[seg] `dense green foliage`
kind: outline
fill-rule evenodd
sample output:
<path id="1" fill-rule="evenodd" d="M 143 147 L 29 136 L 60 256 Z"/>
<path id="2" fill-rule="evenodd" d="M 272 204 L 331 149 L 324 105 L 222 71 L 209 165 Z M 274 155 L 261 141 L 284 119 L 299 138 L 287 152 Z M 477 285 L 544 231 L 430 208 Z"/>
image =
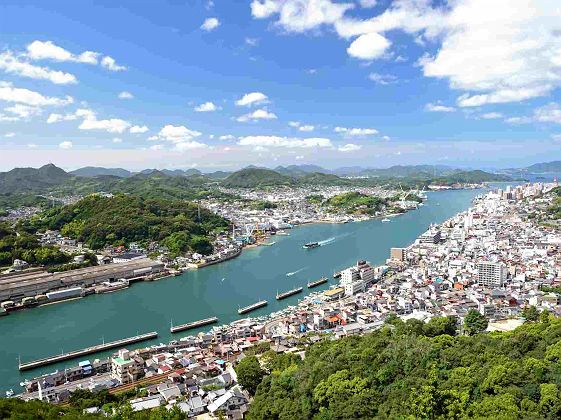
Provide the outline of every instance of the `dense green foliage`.
<path id="1" fill-rule="evenodd" d="M 510 333 L 477 334 L 472 336 L 452 336 L 455 327 L 452 318 L 436 319 L 427 324 L 414 320 L 405 323 L 398 319 L 390 320 L 392 327 L 361 337 L 350 337 L 335 341 L 326 340 L 308 348 L 304 361 L 297 358 L 275 364 L 276 355 L 268 356 L 266 366 L 274 366 L 258 387 L 248 418 L 253 419 L 375 419 L 460 419 L 473 418 L 522 419 L 558 418 L 561 414 L 561 320 L 550 317 L 546 312 L 539 323 L 529 323 Z"/>
<path id="2" fill-rule="evenodd" d="M 343 211 L 349 214 L 365 214 L 372 215 L 383 208 L 387 204 L 387 200 L 380 197 L 363 194 L 359 192 L 349 192 L 334 196 L 325 201 L 324 205 L 334 210 Z"/>
<path id="3" fill-rule="evenodd" d="M 0 173 L 0 194 L 20 193 L 42 192 L 49 188 L 60 184 L 72 177 L 63 170 L 51 164 L 49 164 L 37 169 L 33 168 L 16 168 L 6 172 Z"/>
<path id="4" fill-rule="evenodd" d="M 262 368 L 256 356 L 248 356 L 243 358 L 235 368 L 239 384 L 245 389 L 253 395 L 265 375 L 265 372 Z"/>
<path id="5" fill-rule="evenodd" d="M 290 177 L 268 169 L 260 168 L 246 168 L 230 174 L 226 179 L 221 182 L 223 186 L 231 188 L 253 188 L 273 186 L 288 185 L 294 184 L 294 180 Z"/>
<path id="6" fill-rule="evenodd" d="M 487 172 L 480 170 L 474 170 L 470 171 L 461 171 L 455 172 L 451 174 L 433 179 L 432 183 L 436 184 L 445 185 L 449 185 L 457 183 L 472 183 L 495 182 L 509 181 L 511 178 L 505 175 L 495 174 Z"/>
<path id="7" fill-rule="evenodd" d="M 48 246 L 42 247 L 35 236 L 22 230 L 18 230 L 6 223 L 0 223 L 0 266 L 4 266 L 11 265 L 15 259 L 21 259 L 31 264 L 50 265 L 62 264 L 70 261 L 71 256 L 61 252 L 57 248 Z"/>
<path id="8" fill-rule="evenodd" d="M 146 243 L 152 241 L 160 242 L 168 247 L 173 255 L 189 250 L 206 254 L 213 249 L 207 237 L 214 231 L 227 228 L 227 223 L 224 219 L 201 207 L 199 220 L 197 204 L 178 201 L 168 201 L 148 199 L 127 195 L 117 195 L 110 198 L 97 195 L 89 195 L 75 204 L 48 211 L 40 218 L 33 219 L 30 224 L 36 228 L 60 229 L 63 235 L 78 239 L 93 249 L 98 249 L 108 245 L 126 245 L 132 242 Z"/>
<path id="9" fill-rule="evenodd" d="M 561 187 L 555 187 L 550 193 L 553 197 L 553 201 L 552 203 L 547 210 L 548 215 L 553 219 L 558 220 L 556 219 L 561 219 Z"/>
<path id="10" fill-rule="evenodd" d="M 479 312 L 477 310 L 471 309 L 466 316 L 464 320 L 465 326 L 465 330 L 468 335 L 472 335 L 483 332 L 488 327 L 488 322 L 486 318 Z"/>

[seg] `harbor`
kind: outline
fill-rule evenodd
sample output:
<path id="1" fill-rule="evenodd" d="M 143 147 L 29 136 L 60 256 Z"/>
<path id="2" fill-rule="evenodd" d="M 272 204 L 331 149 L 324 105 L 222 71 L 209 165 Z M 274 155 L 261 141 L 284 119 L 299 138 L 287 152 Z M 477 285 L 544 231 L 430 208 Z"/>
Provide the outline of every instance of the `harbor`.
<path id="1" fill-rule="evenodd" d="M 238 309 L 238 314 L 242 315 L 253 311 L 268 305 L 268 301 L 264 300 L 260 300 L 260 301 Z"/>
<path id="2" fill-rule="evenodd" d="M 73 351 L 28 362 L 19 363 L 19 370 L 22 371 L 48 365 L 67 360 L 73 359 L 98 352 L 141 342 L 152 339 L 157 338 L 158 334 L 156 331 L 147 333 L 96 345 L 82 349 Z"/>
<path id="3" fill-rule="evenodd" d="M 96 341 L 101 342 L 102 336 L 123 337 L 134 328 L 159 332 L 161 338 L 146 341 L 147 346 L 171 341 L 170 319 L 201 319 L 217 316 L 221 323 L 229 323 L 244 317 L 237 313 L 238 305 L 250 304 L 264 298 L 269 300 L 268 306 L 256 309 L 250 316 L 260 317 L 296 304 L 301 296 L 296 295 L 279 301 L 272 299 L 276 291 L 302 286 L 352 265 L 360 258 L 379 264 L 385 260 L 391 247 L 405 246 L 426 230 L 431 223 L 438 223 L 467 208 L 475 196 L 481 193 L 477 190 L 456 190 L 428 194 L 430 199 L 419 209 L 394 218 L 391 223 L 382 224 L 379 220 L 341 224 L 312 224 L 296 228 L 276 236 L 274 246 L 248 249 L 235 259 L 200 270 L 192 270 L 162 282 L 141 282 L 117 293 L 91 295 L 87 298 L 54 305 L 41 306 L 28 311 L 12 312 L 10 316 L 0 318 L 0 335 L 14 338 L 2 344 L 4 357 L 0 361 L 0 389 L 16 388 L 28 375 L 22 375 L 18 370 L 18 355 L 23 360 L 39 359 L 48 354 L 60 353 L 61 348 L 84 348 Z M 53 365 L 33 370 L 33 376 L 70 366 L 74 362 L 60 362 Z M 312 252 L 302 249 L 302 244 L 312 241 L 320 241 L 334 237 L 334 240 Z M 208 325 L 189 330 L 186 336 L 209 330 Z M 331 281 L 314 287 L 315 291 L 327 290 Z M 96 354 L 96 358 L 107 357 L 112 350 L 106 350 Z"/>

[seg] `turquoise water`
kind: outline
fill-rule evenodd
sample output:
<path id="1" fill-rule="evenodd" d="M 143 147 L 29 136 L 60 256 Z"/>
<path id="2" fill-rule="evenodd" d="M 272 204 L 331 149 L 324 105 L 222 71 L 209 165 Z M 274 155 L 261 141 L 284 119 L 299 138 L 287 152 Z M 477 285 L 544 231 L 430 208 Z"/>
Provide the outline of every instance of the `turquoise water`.
<path id="1" fill-rule="evenodd" d="M 171 319 L 176 324 L 214 316 L 219 317 L 219 323 L 227 323 L 242 317 L 237 314 L 237 308 L 262 299 L 269 300 L 269 305 L 251 313 L 251 317 L 263 315 L 297 303 L 302 294 L 277 302 L 274 294 L 299 286 L 305 286 L 307 281 L 317 279 L 324 275 L 330 278 L 330 282 L 313 290 L 322 290 L 333 284 L 332 273 L 353 264 L 359 259 L 365 259 L 375 264 L 383 263 L 389 255 L 389 248 L 408 245 L 432 223 L 438 223 L 469 207 L 471 200 L 483 190 L 458 190 L 430 193 L 425 205 L 416 210 L 395 218 L 389 224 L 375 220 L 366 222 L 343 224 L 320 224 L 304 226 L 291 230 L 289 236 L 275 236 L 276 245 L 245 250 L 240 257 L 227 262 L 156 282 L 137 283 L 127 290 L 105 295 L 95 295 L 79 300 L 16 312 L 0 319 L 0 392 L 11 388 L 20 392 L 19 381 L 78 363 L 77 359 L 21 373 L 17 370 L 18 360 L 27 361 L 80 348 L 145 332 L 158 331 L 160 338 L 128 347 L 133 348 L 171 340 L 169 329 Z M 301 245 L 311 241 L 327 241 L 323 246 L 310 250 L 303 249 Z M 199 331 L 192 331 L 172 335 L 176 339 Z M 88 356 L 93 359 L 113 351 Z M 209 326 L 200 329 L 209 330 Z"/>

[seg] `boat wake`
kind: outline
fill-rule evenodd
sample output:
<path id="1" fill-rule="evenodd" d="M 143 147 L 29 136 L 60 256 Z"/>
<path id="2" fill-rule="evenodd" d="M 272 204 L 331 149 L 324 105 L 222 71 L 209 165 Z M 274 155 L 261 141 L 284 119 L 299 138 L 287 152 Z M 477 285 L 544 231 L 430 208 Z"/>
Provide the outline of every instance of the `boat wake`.
<path id="1" fill-rule="evenodd" d="M 336 237 L 332 237 L 325 240 L 317 242 L 321 246 L 327 245 L 333 242 L 338 238 Z"/>
<path id="2" fill-rule="evenodd" d="M 285 276 L 290 277 L 306 269 L 306 267 L 302 267 L 304 268 L 301 268 L 293 272 L 289 272 L 285 274 L 287 275 Z"/>

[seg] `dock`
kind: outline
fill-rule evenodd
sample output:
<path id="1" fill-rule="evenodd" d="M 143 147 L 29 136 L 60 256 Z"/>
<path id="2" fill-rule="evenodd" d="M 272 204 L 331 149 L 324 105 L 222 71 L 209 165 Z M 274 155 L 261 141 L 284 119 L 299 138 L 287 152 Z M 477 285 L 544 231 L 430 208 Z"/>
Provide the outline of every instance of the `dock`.
<path id="1" fill-rule="evenodd" d="M 269 301 L 263 300 L 260 301 L 255 303 L 239 309 L 237 314 L 244 314 L 252 311 L 267 305 Z"/>
<path id="2" fill-rule="evenodd" d="M 277 293 L 276 298 L 277 300 L 281 300 L 287 298 L 303 291 L 303 287 L 298 287 L 282 293 Z"/>
<path id="3" fill-rule="evenodd" d="M 203 326 L 218 322 L 218 317 L 210 317 L 212 318 L 208 318 L 188 323 L 175 326 L 172 325 L 170 328 L 170 333 L 174 333 Z"/>
<path id="4" fill-rule="evenodd" d="M 39 367 L 44 366 L 94 353 L 143 341 L 155 338 L 159 335 L 156 331 L 147 333 L 114 341 L 92 346 L 82 349 L 73 351 L 28 362 L 23 363 L 19 362 L 19 369 L 20 371 L 32 369 Z"/>
<path id="5" fill-rule="evenodd" d="M 328 278 L 327 277 L 323 277 L 318 280 L 309 282 L 308 281 L 307 286 L 308 288 L 312 288 L 318 286 L 327 282 L 328 280 Z"/>

